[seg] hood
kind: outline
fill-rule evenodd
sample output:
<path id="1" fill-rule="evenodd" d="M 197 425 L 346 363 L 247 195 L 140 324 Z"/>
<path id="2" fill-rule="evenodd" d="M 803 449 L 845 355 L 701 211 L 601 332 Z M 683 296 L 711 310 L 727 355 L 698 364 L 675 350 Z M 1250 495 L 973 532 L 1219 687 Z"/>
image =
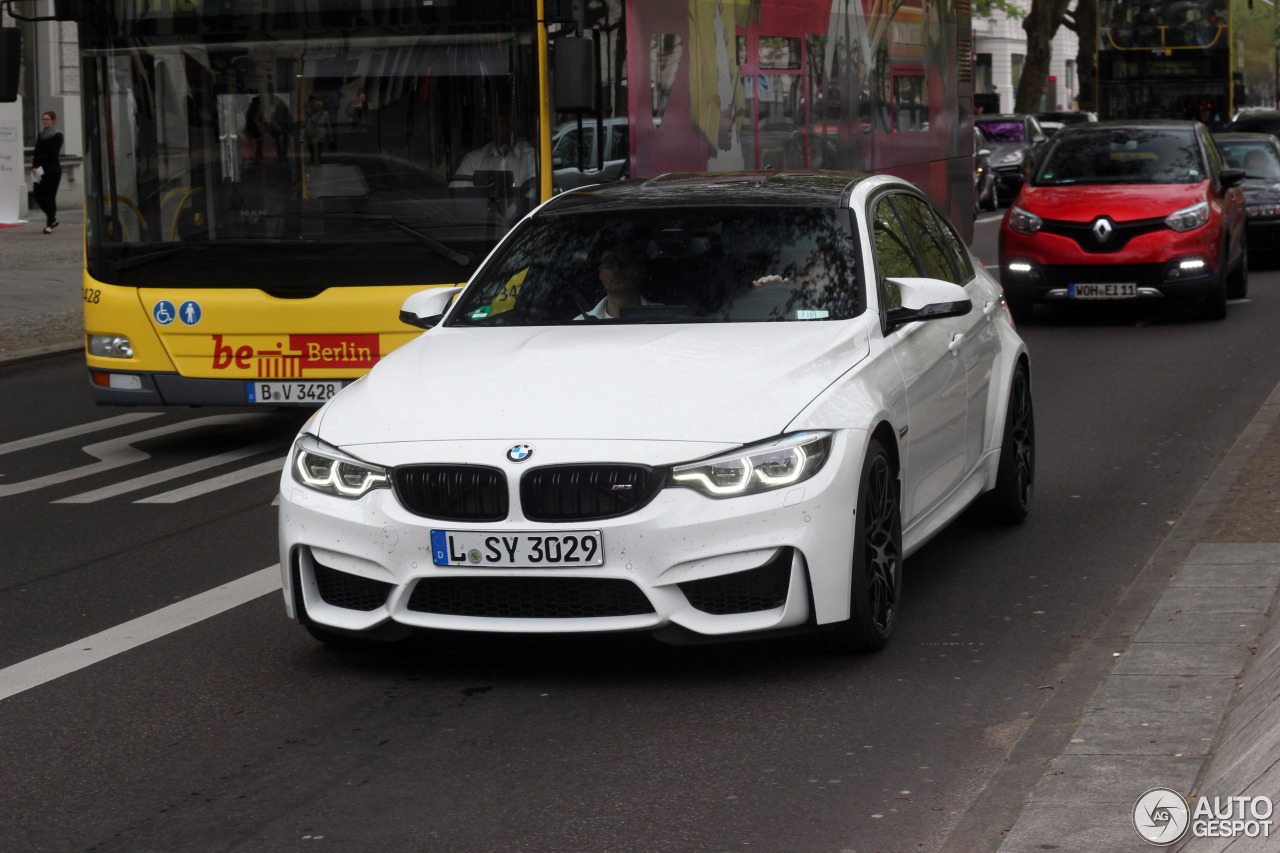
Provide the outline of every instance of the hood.
<path id="1" fill-rule="evenodd" d="M 365 378 L 346 389 L 326 407 L 315 428 L 322 440 L 343 447 L 390 442 L 469 439 L 535 440 L 590 439 L 723 442 L 740 444 L 779 434 L 807 404 L 869 352 L 869 333 L 877 318 L 869 314 L 847 321 L 666 325 L 575 324 L 571 326 L 512 328 L 436 328 L 385 357 Z"/>
<path id="2" fill-rule="evenodd" d="M 1104 214 L 1116 222 L 1162 217 L 1207 199 L 1208 181 L 1195 184 L 1123 184 L 1058 186 L 1050 187 L 1024 185 L 1016 206 L 1046 219 L 1087 223 Z"/>
<path id="3" fill-rule="evenodd" d="M 1247 204 L 1252 205 L 1280 202 L 1280 184 L 1273 179 L 1253 178 L 1247 178 L 1242 185 Z"/>
<path id="4" fill-rule="evenodd" d="M 990 162 L 994 165 L 1001 165 L 1001 162 L 1006 156 L 1015 152 L 1023 152 L 1025 157 L 1030 143 L 1022 142 L 1005 142 L 995 143 L 989 142 L 984 145 L 990 151 L 989 158 Z"/>

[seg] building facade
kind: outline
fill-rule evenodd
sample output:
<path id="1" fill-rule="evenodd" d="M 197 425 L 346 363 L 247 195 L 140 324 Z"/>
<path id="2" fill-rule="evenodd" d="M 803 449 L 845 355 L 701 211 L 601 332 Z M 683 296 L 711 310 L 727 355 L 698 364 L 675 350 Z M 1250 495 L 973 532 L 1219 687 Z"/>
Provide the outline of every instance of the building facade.
<path id="1" fill-rule="evenodd" d="M 1012 18 L 995 9 L 989 17 L 980 17 L 975 9 L 973 24 L 975 51 L 975 93 L 999 96 L 999 112 L 1012 112 L 1026 52 L 1026 34 L 1022 26 L 1022 18 Z M 1068 110 L 1076 109 L 1076 102 L 1079 92 L 1079 80 L 1076 71 L 1077 35 L 1065 27 L 1060 27 L 1052 43 L 1052 60 L 1039 111 Z M 1030 10 L 1030 0 L 1013 0 L 1016 4 Z"/>

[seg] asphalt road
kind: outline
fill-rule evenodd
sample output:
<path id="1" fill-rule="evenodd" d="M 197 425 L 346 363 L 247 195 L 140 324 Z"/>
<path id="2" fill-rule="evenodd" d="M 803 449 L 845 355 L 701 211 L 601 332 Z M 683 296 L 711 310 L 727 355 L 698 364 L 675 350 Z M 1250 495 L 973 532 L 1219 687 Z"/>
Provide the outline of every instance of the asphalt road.
<path id="1" fill-rule="evenodd" d="M 845 657 L 813 652 L 801 639 L 671 649 L 643 637 L 572 638 L 432 637 L 379 655 L 332 651 L 317 644 L 286 617 L 276 592 L 0 701 L 0 848 L 17 851 L 421 850 L 426 851 L 931 851 L 940 846 L 998 769 L 1052 688 L 1280 378 L 1280 272 L 1254 272 L 1250 297 L 1219 324 L 1160 314 L 1044 311 L 1024 331 L 1032 356 L 1038 444 L 1038 483 L 1032 517 L 1019 529 L 955 525 L 907 562 L 903 619 L 889 648 L 873 656 Z M 306 413 L 200 409 L 168 412 L 26 447 L 17 441 L 136 412 L 91 407 L 78 354 L 0 367 L 0 398 L 9 402 L 0 425 L 0 670 L 271 566 L 275 561 L 274 477 L 264 473 L 231 485 L 211 478 L 280 459 Z M 145 458 L 77 477 L 94 444 L 109 464 L 138 433 Z M 993 262 L 993 226 L 979 223 L 976 249 Z"/>

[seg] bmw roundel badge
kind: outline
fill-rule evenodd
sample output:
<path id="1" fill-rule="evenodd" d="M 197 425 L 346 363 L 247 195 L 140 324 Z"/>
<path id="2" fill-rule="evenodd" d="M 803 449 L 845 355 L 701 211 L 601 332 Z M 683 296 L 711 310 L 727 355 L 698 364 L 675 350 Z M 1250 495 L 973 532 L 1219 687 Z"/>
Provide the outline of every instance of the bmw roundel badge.
<path id="1" fill-rule="evenodd" d="M 532 456 L 534 448 L 530 445 L 526 444 L 518 444 L 509 448 L 506 454 L 508 460 L 514 463 L 520 463 L 526 461 Z"/>

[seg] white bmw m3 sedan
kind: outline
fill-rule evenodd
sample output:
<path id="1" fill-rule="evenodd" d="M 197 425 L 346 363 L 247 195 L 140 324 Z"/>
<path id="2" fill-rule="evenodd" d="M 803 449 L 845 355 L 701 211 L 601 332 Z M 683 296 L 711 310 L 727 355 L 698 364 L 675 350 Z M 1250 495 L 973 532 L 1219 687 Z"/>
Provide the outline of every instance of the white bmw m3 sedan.
<path id="1" fill-rule="evenodd" d="M 884 647 L 900 615 L 904 559 L 971 505 L 995 523 L 1020 523 L 1028 512 L 1034 482 L 1034 428 L 1028 355 L 1012 324 L 998 285 L 970 255 L 953 227 L 913 185 L 894 177 L 820 173 L 673 175 L 569 191 L 546 203 L 513 229 L 464 287 L 427 289 L 404 302 L 401 320 L 427 330 L 327 403 L 302 428 L 282 476 L 279 521 L 280 558 L 287 611 L 323 642 L 401 638 L 416 628 L 521 633 L 649 631 L 670 643 L 809 630 L 830 648 L 854 651 Z"/>

